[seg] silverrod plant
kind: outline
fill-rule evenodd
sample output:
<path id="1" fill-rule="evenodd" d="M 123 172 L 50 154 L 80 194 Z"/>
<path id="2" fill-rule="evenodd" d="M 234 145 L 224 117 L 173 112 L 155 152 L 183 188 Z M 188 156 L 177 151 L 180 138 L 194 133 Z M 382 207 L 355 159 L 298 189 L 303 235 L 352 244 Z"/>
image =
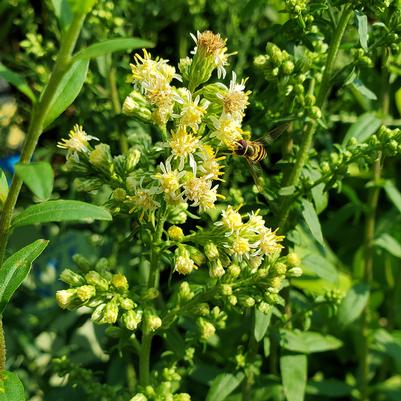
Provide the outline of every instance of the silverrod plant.
<path id="1" fill-rule="evenodd" d="M 57 291 L 56 299 L 61 308 L 74 309 L 85 306 L 92 310 L 91 320 L 109 326 L 107 330 L 112 337 L 126 339 L 137 351 L 139 379 L 133 401 L 158 400 L 191 400 L 190 392 L 181 392 L 180 382 L 191 369 L 197 352 L 218 339 L 219 332 L 226 328 L 228 316 L 233 313 L 258 313 L 261 320 L 269 319 L 273 308 L 286 304 L 278 292 L 288 285 L 288 278 L 301 276 L 300 261 L 295 254 L 281 255 L 284 237 L 267 225 L 259 210 L 241 213 L 241 206 L 232 207 L 219 192 L 219 183 L 224 181 L 224 170 L 230 155 L 237 149 L 241 140 L 251 141 L 251 133 L 241 128 L 250 93 L 233 72 L 228 85 L 220 81 L 208 83 L 214 72 L 221 81 L 225 78 L 229 59 L 225 39 L 209 30 L 193 36 L 195 47 L 191 56 L 180 60 L 178 71 L 163 58 L 153 58 L 147 50 L 135 55 L 131 65 L 133 90 L 124 101 L 123 113 L 155 125 L 161 130 L 162 141 L 150 147 L 147 155 L 135 146 L 124 155 L 111 156 L 109 144 L 96 143 L 97 139 L 85 132 L 82 126 L 76 125 L 70 133 L 58 146 L 67 150 L 66 170 L 76 178 L 79 191 L 94 191 L 107 184 L 113 190 L 106 204 L 114 217 L 136 221 L 132 240 L 139 242 L 141 256 L 149 260 L 142 280 L 129 281 L 125 274 L 102 265 L 93 267 L 77 258 L 78 273 L 66 268 L 59 277 L 71 288 Z M 154 336 L 168 339 L 177 329 L 183 333 L 183 348 L 180 353 L 166 352 L 155 365 L 150 363 Z M 212 210 L 218 210 L 215 221 L 187 232 L 187 218 L 196 219 Z M 162 161 L 156 166 L 149 163 L 148 157 Z"/>
<path id="2" fill-rule="evenodd" d="M 276 0 L 228 1 L 56 0 L 35 3 L 21 0 L 1 4 L 0 14 L 7 22 L 0 29 L 3 46 L 0 76 L 13 86 L 17 102 L 0 99 L 0 401 L 32 401 L 84 400 L 89 401 L 318 401 L 322 400 L 399 401 L 401 397 L 401 272 L 401 195 L 399 190 L 401 103 L 401 2 L 397 0 Z M 13 141 L 16 132 L 25 139 L 21 147 Z M 8 167 L 15 155 L 20 162 Z"/>

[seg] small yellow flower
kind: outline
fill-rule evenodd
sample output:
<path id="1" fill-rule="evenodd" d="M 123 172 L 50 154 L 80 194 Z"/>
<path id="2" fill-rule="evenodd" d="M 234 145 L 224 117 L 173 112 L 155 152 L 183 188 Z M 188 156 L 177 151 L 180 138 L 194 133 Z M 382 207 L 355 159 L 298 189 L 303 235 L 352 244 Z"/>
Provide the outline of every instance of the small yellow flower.
<path id="1" fill-rule="evenodd" d="M 241 214 L 236 211 L 233 209 L 231 205 L 229 205 L 226 210 L 222 212 L 222 216 L 221 223 L 228 229 L 232 232 L 239 229 L 243 224 Z"/>
<path id="2" fill-rule="evenodd" d="M 192 100 L 192 95 L 190 91 L 185 88 L 181 88 L 176 99 L 179 104 L 181 104 L 181 113 L 175 116 L 179 118 L 179 125 L 183 127 L 189 127 L 195 132 L 199 130 L 199 126 L 206 111 L 208 104 L 207 102 L 204 107 L 199 106 L 200 96 L 196 96 L 195 100 Z"/>
<path id="3" fill-rule="evenodd" d="M 162 189 L 165 195 L 165 199 L 170 202 L 170 201 L 174 203 L 179 200 L 181 200 L 181 193 L 177 194 L 176 191 L 181 187 L 180 180 L 185 174 L 185 171 L 171 170 L 171 164 L 168 158 L 165 164 L 161 163 L 160 164 L 161 173 L 156 173 L 155 177 L 159 182 Z"/>
<path id="4" fill-rule="evenodd" d="M 78 161 L 78 153 L 86 153 L 90 151 L 89 142 L 91 139 L 98 140 L 96 137 L 89 135 L 84 131 L 82 126 L 76 124 L 73 128 L 69 133 L 69 139 L 63 139 L 57 143 L 57 147 L 67 149 L 68 153 L 67 157 L 72 156 Z"/>
<path id="5" fill-rule="evenodd" d="M 184 185 L 184 193 L 187 199 L 193 202 L 192 206 L 200 206 L 200 211 L 209 209 L 214 206 L 214 202 L 216 201 L 217 197 L 217 190 L 218 186 L 212 187 L 212 182 L 208 176 L 197 177 L 193 176 L 186 181 Z"/>
<path id="6" fill-rule="evenodd" d="M 234 240 L 232 246 L 232 250 L 234 254 L 240 257 L 241 257 L 248 254 L 251 248 L 248 239 L 237 236 Z"/>
<path id="7" fill-rule="evenodd" d="M 205 175 L 210 176 L 212 180 L 223 180 L 219 177 L 225 173 L 220 170 L 225 166 L 218 163 L 227 157 L 223 156 L 216 158 L 213 148 L 209 145 L 204 144 L 199 147 L 200 153 L 199 153 L 202 160 L 202 163 L 199 169 Z"/>
<path id="8" fill-rule="evenodd" d="M 175 263 L 175 268 L 174 270 L 181 274 L 185 275 L 190 274 L 193 270 L 198 268 L 195 264 L 193 260 L 189 257 L 189 253 L 188 255 L 184 255 L 180 256 L 177 257 Z"/>
<path id="9" fill-rule="evenodd" d="M 128 202 L 134 205 L 130 210 L 129 213 L 131 213 L 138 209 L 142 210 L 140 217 L 141 221 L 144 217 L 145 213 L 153 212 L 161 204 L 155 200 L 155 195 L 158 191 L 157 187 L 148 189 L 138 188 L 133 196 L 128 197 Z"/>
<path id="10" fill-rule="evenodd" d="M 194 154 L 197 149 L 199 145 L 199 139 L 192 134 L 188 133 L 183 127 L 179 127 L 176 132 L 173 132 L 169 141 L 169 145 L 171 149 L 172 157 L 175 159 L 179 158 L 179 168 L 180 172 L 184 167 L 184 164 L 187 158 L 189 158 L 189 163 L 195 174 L 196 172 L 196 162 L 194 158 Z"/>
<path id="11" fill-rule="evenodd" d="M 211 134 L 211 137 L 215 137 L 230 150 L 235 150 L 237 147 L 237 142 L 243 138 L 241 127 L 239 121 L 234 119 L 230 114 L 223 113 L 218 120 L 214 115 L 211 119 L 212 119 L 214 130 Z"/>
<path id="12" fill-rule="evenodd" d="M 174 225 L 170 227 L 169 228 L 167 231 L 169 237 L 173 240 L 177 241 L 181 241 L 183 240 L 185 236 L 183 230 L 179 227 L 175 225 Z"/>
<path id="13" fill-rule="evenodd" d="M 284 236 L 280 236 L 276 235 L 277 229 L 273 231 L 269 228 L 267 228 L 260 233 L 260 242 L 258 247 L 264 255 L 271 255 L 277 253 L 275 252 L 280 252 L 283 247 L 284 246 L 279 243 L 284 240 Z"/>

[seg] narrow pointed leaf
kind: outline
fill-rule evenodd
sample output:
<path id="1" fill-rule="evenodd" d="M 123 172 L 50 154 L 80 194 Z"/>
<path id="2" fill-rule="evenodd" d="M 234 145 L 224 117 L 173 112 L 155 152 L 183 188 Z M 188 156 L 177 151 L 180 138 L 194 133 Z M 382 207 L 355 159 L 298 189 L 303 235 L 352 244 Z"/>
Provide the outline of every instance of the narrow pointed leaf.
<path id="1" fill-rule="evenodd" d="M 401 194 L 397 188 L 392 181 L 387 180 L 385 183 L 384 188 L 386 193 L 388 197 L 397 209 L 401 212 Z"/>
<path id="2" fill-rule="evenodd" d="M 355 123 L 351 125 L 351 126 L 346 133 L 342 143 L 343 146 L 345 146 L 351 138 L 356 138 L 359 143 L 362 143 L 378 130 L 382 122 L 382 120 L 377 117 L 375 113 L 368 112 L 361 115 Z"/>
<path id="3" fill-rule="evenodd" d="M 310 353 L 322 352 L 340 348 L 343 344 L 340 340 L 332 336 L 322 334 L 315 332 L 306 331 L 304 332 L 295 330 L 293 331 L 282 329 L 280 331 L 280 345 L 284 348 L 291 351 L 296 352 L 309 354 Z"/>
<path id="4" fill-rule="evenodd" d="M 401 245 L 399 241 L 398 241 L 392 236 L 389 234 L 385 233 L 375 240 L 375 245 L 385 250 L 394 256 L 398 258 L 401 258 Z"/>
<path id="5" fill-rule="evenodd" d="M 48 244 L 48 241 L 40 239 L 25 247 L 18 251 L 7 259 L 1 267 L 0 270 L 0 315 L 1 315 L 5 307 L 16 290 L 21 284 L 28 274 L 31 268 L 33 261 L 41 254 Z"/>
<path id="6" fill-rule="evenodd" d="M 287 401 L 303 401 L 304 399 L 306 385 L 307 375 L 307 359 L 306 355 L 287 355 L 280 358 L 280 364 L 282 379 L 283 388 Z"/>
<path id="7" fill-rule="evenodd" d="M 318 242 L 324 246 L 324 242 L 320 224 L 319 219 L 313 205 L 309 200 L 303 199 L 302 202 L 303 209 L 302 214 L 309 229 L 314 237 Z"/>
<path id="8" fill-rule="evenodd" d="M 68 221 L 109 220 L 113 218 L 105 208 L 79 201 L 71 200 L 55 200 L 45 202 L 31 206 L 15 217 L 13 223 L 13 227 L 42 223 Z"/>
<path id="9" fill-rule="evenodd" d="M 63 77 L 57 89 L 54 100 L 45 118 L 44 129 L 59 116 L 71 105 L 78 95 L 86 79 L 88 70 L 89 60 L 79 60 L 73 64 Z"/>
<path id="10" fill-rule="evenodd" d="M 272 314 L 272 308 L 273 310 L 272 306 L 269 311 L 265 314 L 256 309 L 255 312 L 255 324 L 254 335 L 257 342 L 261 341 L 265 335 L 269 326 Z"/>
<path id="11" fill-rule="evenodd" d="M 59 21 L 60 25 L 63 30 L 66 30 L 67 28 L 70 24 L 72 22 L 73 16 L 68 0 L 51 0 L 54 10 L 56 16 Z"/>
<path id="12" fill-rule="evenodd" d="M 5 175 L 2 169 L 0 169 L 0 206 L 5 202 L 8 192 L 8 183 Z"/>
<path id="13" fill-rule="evenodd" d="M 0 64 L 0 77 L 2 78 L 12 85 L 16 87 L 19 91 L 27 96 L 32 102 L 36 102 L 36 98 L 34 94 L 23 77 L 9 69 L 1 63 Z"/>
<path id="14" fill-rule="evenodd" d="M 210 389 L 206 397 L 206 401 L 223 401 L 239 386 L 242 381 L 244 377 L 243 373 L 239 373 L 235 375 L 234 374 L 222 373 L 216 377 L 213 381 Z"/>
<path id="15" fill-rule="evenodd" d="M 369 297 L 369 287 L 364 283 L 360 282 L 351 287 L 344 299 L 340 305 L 338 311 L 338 319 L 339 323 L 343 326 L 347 326 L 356 320 L 360 316 L 368 301 Z"/>
<path id="16" fill-rule="evenodd" d="M 153 43 L 143 39 L 137 38 L 119 38 L 108 40 L 94 44 L 78 52 L 74 57 L 74 61 L 83 60 L 87 60 L 93 58 L 99 57 L 113 52 L 131 49 L 143 48 L 148 47 L 152 47 L 155 45 Z"/>
<path id="17" fill-rule="evenodd" d="M 35 162 L 28 164 L 17 164 L 15 167 L 16 174 L 19 176 L 28 187 L 39 199 L 43 201 L 49 199 L 53 189 L 53 183 L 54 179 L 53 172 L 52 168 L 50 164 L 46 162 Z"/>
<path id="18" fill-rule="evenodd" d="M 18 376 L 14 373 L 7 371 L 2 371 L 0 374 L 0 401 L 25 401 L 26 399 L 23 385 Z"/>
<path id="19" fill-rule="evenodd" d="M 362 49 L 363 48 L 366 52 L 368 49 L 368 19 L 366 15 L 358 11 L 355 11 L 356 16 L 357 20 L 359 38 Z"/>

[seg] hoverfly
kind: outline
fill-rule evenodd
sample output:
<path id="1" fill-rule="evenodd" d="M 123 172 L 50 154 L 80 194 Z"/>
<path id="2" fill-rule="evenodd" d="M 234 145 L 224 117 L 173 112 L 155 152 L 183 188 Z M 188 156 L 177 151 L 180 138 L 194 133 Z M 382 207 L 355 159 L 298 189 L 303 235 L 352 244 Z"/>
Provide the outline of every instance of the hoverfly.
<path id="1" fill-rule="evenodd" d="M 289 125 L 288 122 L 277 127 L 270 131 L 262 138 L 256 141 L 245 140 L 243 139 L 236 142 L 237 147 L 233 153 L 246 159 L 251 174 L 259 191 L 262 192 L 262 188 L 260 186 L 260 177 L 261 169 L 259 162 L 267 157 L 267 151 L 264 145 L 269 145 L 277 139 L 288 129 Z"/>

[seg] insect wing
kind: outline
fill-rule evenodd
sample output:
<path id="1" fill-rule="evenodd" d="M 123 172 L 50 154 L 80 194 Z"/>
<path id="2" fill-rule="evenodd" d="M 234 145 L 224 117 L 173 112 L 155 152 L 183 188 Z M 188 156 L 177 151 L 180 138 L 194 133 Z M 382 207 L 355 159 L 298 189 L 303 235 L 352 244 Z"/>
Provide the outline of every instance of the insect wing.
<path id="1" fill-rule="evenodd" d="M 262 186 L 263 180 L 263 171 L 259 164 L 259 162 L 253 162 L 247 158 L 245 158 L 247 162 L 249 170 L 250 173 L 259 192 L 262 193 L 263 191 L 263 184 Z"/>
<path id="2" fill-rule="evenodd" d="M 271 130 L 263 137 L 257 140 L 257 142 L 264 144 L 269 145 L 272 143 L 277 139 L 288 129 L 290 124 L 289 123 L 285 123 L 276 127 Z"/>

